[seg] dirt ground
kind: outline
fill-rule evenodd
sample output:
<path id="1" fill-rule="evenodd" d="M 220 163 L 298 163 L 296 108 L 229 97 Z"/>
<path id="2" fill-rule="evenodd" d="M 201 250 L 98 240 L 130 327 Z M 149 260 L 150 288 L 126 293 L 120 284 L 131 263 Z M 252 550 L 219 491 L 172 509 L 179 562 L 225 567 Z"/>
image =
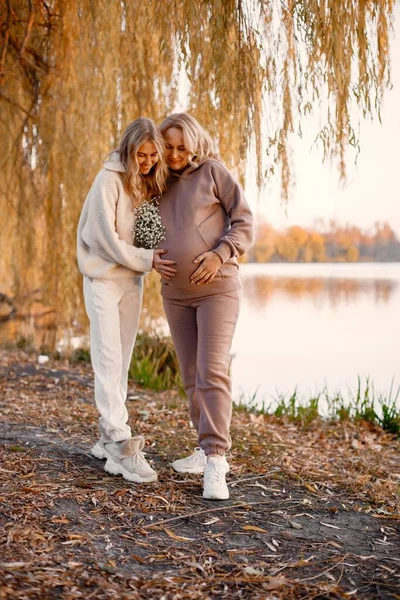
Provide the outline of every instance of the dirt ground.
<path id="1" fill-rule="evenodd" d="M 306 426 L 238 410 L 234 412 L 232 431 L 234 446 L 229 458 L 232 467 L 228 477 L 231 498 L 221 503 L 202 500 L 201 476 L 178 475 L 171 470 L 169 462 L 197 445 L 193 430 L 188 425 L 186 405 L 174 392 L 153 393 L 130 385 L 128 406 L 135 433 L 143 433 L 147 440 L 147 455 L 160 475 L 156 484 L 136 485 L 104 472 L 104 463 L 90 456 L 90 448 L 97 436 L 97 413 L 94 405 L 91 367 L 87 364 L 71 366 L 54 360 L 40 367 L 35 356 L 19 351 L 0 351 L 0 484 L 0 599 L 153 599 L 174 600 L 218 598 L 237 599 L 287 599 L 298 598 L 361 599 L 400 598 L 400 441 L 365 423 L 328 423 L 317 420 Z"/>

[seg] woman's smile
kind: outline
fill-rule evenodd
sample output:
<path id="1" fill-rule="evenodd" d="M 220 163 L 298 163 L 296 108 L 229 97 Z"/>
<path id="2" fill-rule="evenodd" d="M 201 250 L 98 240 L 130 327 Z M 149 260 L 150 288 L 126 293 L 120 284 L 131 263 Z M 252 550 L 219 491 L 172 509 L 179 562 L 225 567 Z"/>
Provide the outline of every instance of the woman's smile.
<path id="1" fill-rule="evenodd" d="M 189 159 L 190 153 L 185 146 L 184 141 L 183 133 L 179 128 L 171 127 L 164 133 L 165 147 L 165 158 L 168 165 L 172 170 L 179 170 L 185 168 L 189 163 Z"/>
<path id="2" fill-rule="evenodd" d="M 154 165 L 158 162 L 159 158 L 158 152 L 156 147 L 154 143 L 150 141 L 147 141 L 137 149 L 137 159 L 138 163 L 139 171 L 142 175 L 148 174 Z"/>

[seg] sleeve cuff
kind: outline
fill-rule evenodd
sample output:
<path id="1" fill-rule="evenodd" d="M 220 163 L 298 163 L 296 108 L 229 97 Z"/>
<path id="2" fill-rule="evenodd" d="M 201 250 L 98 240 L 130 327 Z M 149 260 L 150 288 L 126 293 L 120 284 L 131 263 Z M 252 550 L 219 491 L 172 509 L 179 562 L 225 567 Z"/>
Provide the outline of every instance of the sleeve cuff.
<path id="1" fill-rule="evenodd" d="M 153 266 L 154 254 L 154 250 L 152 249 L 146 249 L 146 253 L 144 257 L 146 265 L 146 271 L 149 272 L 152 270 Z"/>
<path id="2" fill-rule="evenodd" d="M 154 250 L 148 249 L 141 249 L 139 257 L 137 253 L 138 251 L 137 247 L 133 247 L 136 252 L 133 257 L 132 264 L 131 268 L 136 271 L 146 273 L 150 272 L 152 270 L 153 266 Z"/>
<path id="3" fill-rule="evenodd" d="M 217 254 L 221 259 L 223 265 L 232 255 L 232 250 L 230 246 L 230 245 L 225 242 L 221 242 L 218 247 L 213 250 L 213 252 Z"/>

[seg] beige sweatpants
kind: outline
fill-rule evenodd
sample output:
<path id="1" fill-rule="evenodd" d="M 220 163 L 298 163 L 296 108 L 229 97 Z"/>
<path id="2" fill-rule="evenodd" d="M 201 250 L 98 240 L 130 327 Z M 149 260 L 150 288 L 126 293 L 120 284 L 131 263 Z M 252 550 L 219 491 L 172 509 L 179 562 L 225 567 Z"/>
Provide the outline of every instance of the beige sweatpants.
<path id="1" fill-rule="evenodd" d="M 179 361 L 185 391 L 189 401 L 191 419 L 198 433 L 199 446 L 204 450 L 205 454 L 223 454 L 232 446 L 229 431 L 232 412 L 231 382 L 228 373 L 231 344 L 239 313 L 241 292 L 237 290 L 232 292 L 217 294 L 189 300 L 178 300 L 163 297 L 164 307 Z"/>
<path id="2" fill-rule="evenodd" d="M 137 333 L 142 301 L 143 277 L 139 276 L 112 280 L 103 280 L 84 278 L 83 286 L 86 310 L 90 321 L 90 341 L 91 357 L 95 378 L 95 401 L 100 414 L 100 423 L 106 435 L 111 441 L 118 442 L 131 437 L 131 430 L 128 424 L 128 413 L 126 407 L 128 373 L 133 349 Z"/>

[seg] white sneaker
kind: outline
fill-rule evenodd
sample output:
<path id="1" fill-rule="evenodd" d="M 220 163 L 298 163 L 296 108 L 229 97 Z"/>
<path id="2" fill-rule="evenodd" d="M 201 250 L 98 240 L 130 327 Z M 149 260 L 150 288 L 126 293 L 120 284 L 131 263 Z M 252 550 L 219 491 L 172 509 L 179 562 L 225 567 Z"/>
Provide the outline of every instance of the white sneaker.
<path id="1" fill-rule="evenodd" d="M 100 438 L 98 442 L 91 448 L 91 454 L 96 458 L 101 459 L 99 460 L 111 458 L 111 454 L 107 449 L 106 445 L 108 445 L 111 441 L 110 437 L 107 436 L 105 429 L 101 422 L 99 424 Z"/>
<path id="2" fill-rule="evenodd" d="M 226 483 L 225 476 L 229 469 L 229 466 L 224 456 L 219 457 L 209 457 L 204 470 L 204 481 L 203 498 L 214 500 L 224 500 L 229 499 L 229 491 Z"/>
<path id="3" fill-rule="evenodd" d="M 194 453 L 187 457 L 180 459 L 178 459 L 171 463 L 170 465 L 176 472 L 198 474 L 204 472 L 204 468 L 207 462 L 206 456 L 204 452 L 199 446 L 194 449 Z M 223 459 L 228 473 L 230 468 L 225 456 L 224 455 Z"/>
<path id="4" fill-rule="evenodd" d="M 91 454 L 96 458 L 101 459 L 99 460 L 110 458 L 111 456 L 110 454 L 105 447 L 106 442 L 107 444 L 110 441 L 104 438 L 102 436 L 99 441 L 91 448 Z"/>
<path id="5" fill-rule="evenodd" d="M 178 459 L 171 463 L 171 467 L 177 472 L 182 473 L 190 473 L 194 474 L 203 473 L 207 460 L 204 451 L 199 447 L 194 448 L 194 453 L 187 457 L 180 459 Z"/>
<path id="6" fill-rule="evenodd" d="M 105 443 L 105 451 L 110 455 L 107 459 L 105 466 L 105 471 L 114 475 L 122 475 L 126 480 L 138 483 L 153 482 L 157 481 L 157 472 L 148 464 L 142 451 L 144 447 L 145 441 L 143 436 L 137 436 L 118 443 L 111 442 Z"/>

